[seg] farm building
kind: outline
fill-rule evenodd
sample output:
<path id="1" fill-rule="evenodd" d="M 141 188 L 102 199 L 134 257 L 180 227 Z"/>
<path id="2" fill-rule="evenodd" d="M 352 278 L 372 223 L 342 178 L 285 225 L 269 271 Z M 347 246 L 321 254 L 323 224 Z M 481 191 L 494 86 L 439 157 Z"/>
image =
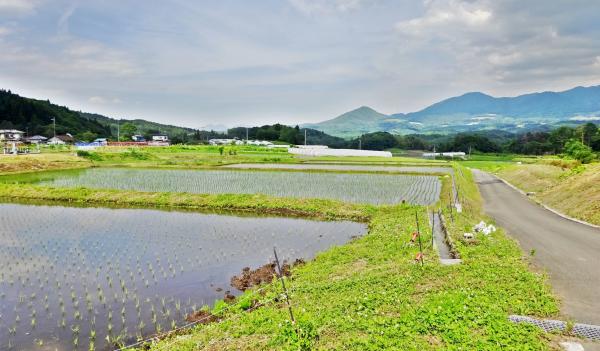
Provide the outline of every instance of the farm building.
<path id="1" fill-rule="evenodd" d="M 97 143 L 101 145 L 102 146 L 106 146 L 108 143 L 108 139 L 106 138 L 98 138 L 94 140 L 93 143 Z"/>
<path id="2" fill-rule="evenodd" d="M 210 139 L 209 142 L 210 145 L 239 145 L 244 143 L 240 140 L 236 138 L 234 139 Z"/>
<path id="3" fill-rule="evenodd" d="M 423 153 L 423 157 L 427 158 L 442 157 L 448 157 L 453 158 L 457 157 L 464 158 L 467 154 L 463 152 L 445 152 L 441 153 L 435 152 L 433 153 Z"/>
<path id="4" fill-rule="evenodd" d="M 25 137 L 25 141 L 30 143 L 33 144 L 43 144 L 49 139 L 45 137 L 40 135 L 34 135 L 34 136 L 26 138 Z"/>
<path id="5" fill-rule="evenodd" d="M 68 133 L 64 135 L 58 135 L 49 139 L 47 144 L 54 145 L 61 145 L 70 144 L 74 143 L 74 139 L 72 135 Z"/>
<path id="6" fill-rule="evenodd" d="M 247 143 L 246 144 L 250 145 L 263 146 L 267 146 L 272 145 L 274 144 L 268 141 L 262 140 L 249 140 L 245 142 Z"/>
<path id="7" fill-rule="evenodd" d="M 152 135 L 152 141 L 159 142 L 169 142 L 169 139 L 167 135 L 163 134 L 160 134 L 156 135 Z"/>
<path id="8" fill-rule="evenodd" d="M 326 145 L 297 145 L 294 147 L 298 148 L 303 149 L 326 149 L 330 148 Z"/>
<path id="9" fill-rule="evenodd" d="M 360 150 L 350 149 L 308 148 L 289 148 L 288 152 L 292 154 L 307 156 L 357 156 L 380 157 L 392 157 L 391 152 L 385 151 L 380 151 Z"/>
<path id="10" fill-rule="evenodd" d="M 0 130 L 0 141 L 8 142 L 13 141 L 21 141 L 23 138 L 24 133 L 25 132 L 14 129 L 4 129 Z"/>

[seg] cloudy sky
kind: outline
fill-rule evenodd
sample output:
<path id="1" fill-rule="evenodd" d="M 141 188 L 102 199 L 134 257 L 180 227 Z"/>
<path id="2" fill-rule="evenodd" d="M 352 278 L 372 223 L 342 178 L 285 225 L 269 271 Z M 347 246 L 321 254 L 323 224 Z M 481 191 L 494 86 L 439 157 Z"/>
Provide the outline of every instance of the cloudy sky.
<path id="1" fill-rule="evenodd" d="M 441 99 L 471 91 L 481 91 L 494 95 L 510 96 L 534 91 L 567 89 L 575 86 L 600 84 L 600 0 L 252 0 L 186 1 L 81 0 L 0 0 L 0 86 L 26 96 L 45 99 L 77 109 L 105 114 L 118 118 L 140 118 L 194 127 L 211 124 L 252 125 L 277 122 L 293 123 L 325 120 L 362 105 L 368 105 L 383 113 L 411 112 Z"/>

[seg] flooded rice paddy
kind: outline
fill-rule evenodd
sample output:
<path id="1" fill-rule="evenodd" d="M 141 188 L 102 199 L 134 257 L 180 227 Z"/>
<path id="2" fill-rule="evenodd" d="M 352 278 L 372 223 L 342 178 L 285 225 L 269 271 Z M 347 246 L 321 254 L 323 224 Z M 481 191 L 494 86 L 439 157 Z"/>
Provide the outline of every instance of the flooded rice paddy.
<path id="1" fill-rule="evenodd" d="M 109 168 L 94 168 L 82 170 L 51 172 L 29 178 L 22 176 L 20 180 L 34 182 L 43 185 L 58 187 L 79 187 L 157 192 L 178 192 L 219 194 L 223 193 L 252 194 L 259 193 L 279 197 L 320 198 L 332 199 L 355 203 L 384 204 L 393 204 L 405 201 L 415 204 L 428 205 L 438 201 L 441 189 L 441 185 L 437 176 L 380 174 L 305 172 L 282 172 L 235 170 L 168 170 Z"/>
<path id="2" fill-rule="evenodd" d="M 429 173 L 450 174 L 454 171 L 451 167 L 431 166 L 404 166 L 382 165 L 364 165 L 342 164 L 310 164 L 306 163 L 302 164 L 279 164 L 257 163 L 244 163 L 240 164 L 234 164 L 222 166 L 226 168 L 245 169 L 271 169 L 294 170 L 316 170 L 339 171 L 354 171 L 377 172 L 411 173 Z"/>
<path id="3" fill-rule="evenodd" d="M 347 242 L 351 237 L 366 233 L 366 225 L 347 221 L 329 222 L 284 218 L 261 218 L 138 209 L 77 208 L 57 206 L 40 206 L 16 204 L 0 204 L 0 350 L 69 350 L 110 349 L 108 340 L 134 341 L 138 337 L 168 330 L 183 324 L 186 315 L 223 297 L 226 290 L 237 293 L 230 285 L 230 278 L 247 266 L 257 267 L 271 261 L 274 245 L 282 258 L 291 261 L 297 258 L 312 259 L 316 253 Z M 87 184 L 91 176 L 112 176 L 121 181 L 136 174 L 112 171 L 105 173 L 94 171 L 79 176 L 80 185 Z M 146 175 L 145 181 L 152 187 L 151 176 Z M 145 182 L 134 182 L 135 186 L 141 186 Z"/>

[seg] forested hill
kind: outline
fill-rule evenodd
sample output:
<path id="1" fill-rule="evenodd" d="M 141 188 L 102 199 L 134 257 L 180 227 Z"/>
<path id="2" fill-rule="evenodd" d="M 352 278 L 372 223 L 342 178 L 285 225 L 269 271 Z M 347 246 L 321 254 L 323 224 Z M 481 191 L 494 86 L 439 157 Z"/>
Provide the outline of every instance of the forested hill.
<path id="1" fill-rule="evenodd" d="M 66 107 L 54 104 L 47 100 L 39 100 L 23 97 L 13 93 L 9 90 L 0 90 L 0 129 L 16 129 L 28 132 L 29 135 L 40 135 L 49 136 L 53 135 L 53 125 L 52 118 L 56 116 L 56 130 L 57 134 L 69 133 L 80 137 L 86 133 L 88 137 L 83 137 L 84 140 L 90 139 L 90 133 L 98 137 L 107 137 L 116 136 L 116 130 L 117 120 L 103 115 L 74 111 Z M 172 137 L 177 135 L 194 133 L 193 129 L 161 124 L 140 119 L 129 120 L 121 119 L 120 124 L 132 123 L 140 134 L 165 133 Z"/>
<path id="2" fill-rule="evenodd" d="M 99 136 L 110 136 L 110 128 L 94 120 L 87 119 L 82 117 L 79 112 L 73 111 L 66 107 L 53 104 L 48 100 L 39 100 L 22 97 L 13 93 L 9 90 L 0 90 L 0 129 L 16 129 L 28 132 L 29 136 L 38 134 L 48 136 L 53 135 L 53 123 L 52 118 L 56 118 L 56 134 L 70 133 L 74 135 L 82 134 L 86 132 L 93 133 Z"/>
<path id="3" fill-rule="evenodd" d="M 144 135 L 149 134 L 154 134 L 163 133 L 172 137 L 184 134 L 190 134 L 195 132 L 194 129 L 158 123 L 140 119 L 131 119 L 133 120 L 122 119 L 119 121 L 116 119 L 93 113 L 79 112 L 81 116 L 86 119 L 91 120 L 110 127 L 113 135 L 116 133 L 116 127 L 117 123 L 123 124 L 128 123 L 133 124 L 136 128 L 137 132 Z"/>

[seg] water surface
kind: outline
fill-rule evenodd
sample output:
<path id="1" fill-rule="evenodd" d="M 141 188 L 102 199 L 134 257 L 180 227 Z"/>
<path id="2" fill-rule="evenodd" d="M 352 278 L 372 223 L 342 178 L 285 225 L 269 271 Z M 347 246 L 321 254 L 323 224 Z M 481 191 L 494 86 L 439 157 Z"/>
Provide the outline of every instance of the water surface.
<path id="1" fill-rule="evenodd" d="M 254 194 L 259 193 L 279 197 L 314 198 L 332 199 L 355 203 L 382 204 L 395 204 L 404 201 L 415 204 L 430 205 L 439 199 L 441 188 L 440 180 L 435 176 L 423 175 L 368 174 L 306 172 L 289 172 L 234 170 L 171 170 L 112 168 L 92 168 L 79 170 L 4 177 L 3 181 L 27 182 L 56 187 L 83 187 L 101 189 L 114 189 L 159 192 L 178 192 L 220 194 L 224 193 L 245 194 Z"/>
<path id="2" fill-rule="evenodd" d="M 187 212 L 171 212 L 141 209 L 78 208 L 58 206 L 40 206 L 17 204 L 0 204 L 0 350 L 56 350 L 89 349 L 91 341 L 98 350 L 107 348 L 106 336 L 132 341 L 137 336 L 146 335 L 182 324 L 186 314 L 223 297 L 226 289 L 238 294 L 230 285 L 230 278 L 247 266 L 257 267 L 271 261 L 274 245 L 283 259 L 313 258 L 316 253 L 346 242 L 353 236 L 366 233 L 366 225 L 347 221 L 331 222 L 271 217 L 257 218 Z"/>

